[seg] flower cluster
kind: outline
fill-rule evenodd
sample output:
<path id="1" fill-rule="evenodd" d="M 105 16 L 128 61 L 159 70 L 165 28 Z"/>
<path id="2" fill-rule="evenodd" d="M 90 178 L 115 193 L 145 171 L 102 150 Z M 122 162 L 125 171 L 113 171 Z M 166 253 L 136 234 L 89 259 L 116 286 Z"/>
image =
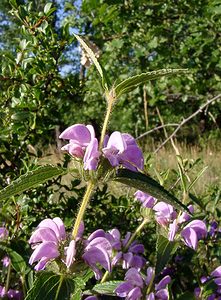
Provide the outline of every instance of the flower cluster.
<path id="1" fill-rule="evenodd" d="M 9 289 L 6 293 L 5 287 L 0 285 L 0 298 L 8 299 L 21 300 L 23 299 L 23 295 L 21 291 L 13 289 Z"/>
<path id="2" fill-rule="evenodd" d="M 115 291 L 118 296 L 127 300 L 139 300 L 145 296 L 145 300 L 152 300 L 156 299 L 161 300 L 166 300 L 170 297 L 167 289 L 167 285 L 172 281 L 169 275 L 165 276 L 161 281 L 153 286 L 154 278 L 155 277 L 154 272 L 154 268 L 148 267 L 145 277 L 141 275 L 137 269 L 133 268 L 129 269 L 126 273 L 124 278 L 125 282 L 121 283 L 116 289 Z"/>
<path id="3" fill-rule="evenodd" d="M 143 207 L 148 208 L 152 208 L 155 212 L 155 216 L 156 220 L 160 225 L 164 227 L 168 227 L 168 240 L 174 241 L 176 235 L 179 231 L 181 237 L 186 245 L 192 249 L 196 250 L 198 244 L 198 240 L 205 238 L 207 234 L 207 230 L 206 226 L 204 222 L 200 220 L 194 220 L 188 223 L 184 228 L 180 228 L 182 224 L 187 222 L 191 219 L 190 215 L 185 212 L 177 216 L 177 212 L 174 210 L 173 206 L 164 202 L 160 202 L 156 203 L 157 200 L 151 196 L 138 190 L 135 194 L 135 198 L 141 202 Z M 188 208 L 191 214 L 194 212 L 193 206 L 189 204 Z"/>
<path id="4" fill-rule="evenodd" d="M 210 276 L 204 276 L 200 278 L 201 284 L 209 283 L 207 282 L 212 281 L 213 281 L 217 287 L 215 291 L 212 292 L 207 298 L 207 300 L 213 300 L 217 299 L 220 300 L 221 298 L 221 266 L 219 266 L 212 272 L 211 272 Z M 202 294 L 203 292 L 203 288 L 198 287 L 194 289 L 194 294 L 196 298 L 197 299 L 201 299 Z"/>
<path id="5" fill-rule="evenodd" d="M 133 171 L 137 171 L 139 169 L 143 169 L 144 160 L 142 152 L 138 146 L 134 138 L 130 135 L 126 133 L 121 133 L 117 131 L 113 132 L 110 136 L 106 136 L 100 152 L 99 150 L 98 143 L 93 126 L 89 125 L 80 124 L 76 124 L 69 127 L 60 134 L 59 138 L 69 140 L 69 143 L 61 148 L 74 157 L 83 159 L 84 167 L 85 170 L 96 170 L 98 165 L 99 160 L 102 155 L 108 160 L 112 167 L 116 167 L 120 165 Z"/>

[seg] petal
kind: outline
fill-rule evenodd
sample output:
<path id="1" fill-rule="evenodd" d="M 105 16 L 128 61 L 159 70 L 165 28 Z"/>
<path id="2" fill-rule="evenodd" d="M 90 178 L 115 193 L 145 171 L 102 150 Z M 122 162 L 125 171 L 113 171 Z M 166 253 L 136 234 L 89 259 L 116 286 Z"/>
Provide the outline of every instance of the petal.
<path id="1" fill-rule="evenodd" d="M 172 224 L 169 225 L 169 229 L 168 238 L 169 241 L 173 241 L 178 228 L 177 224 L 177 220 L 175 219 Z"/>
<path id="2" fill-rule="evenodd" d="M 122 252 L 121 251 L 117 253 L 112 260 L 112 262 L 111 262 L 113 267 L 114 266 L 122 259 Z"/>
<path id="3" fill-rule="evenodd" d="M 90 296 L 86 298 L 84 299 L 86 300 L 97 300 L 99 299 L 95 296 Z"/>
<path id="4" fill-rule="evenodd" d="M 107 251 L 104 249 L 100 247 L 92 247 L 83 254 L 83 258 L 88 265 L 96 267 L 97 263 L 98 263 L 106 270 L 110 272 L 111 272 L 111 265 L 110 258 Z"/>
<path id="5" fill-rule="evenodd" d="M 83 147 L 80 145 L 73 142 L 70 143 L 66 145 L 61 148 L 62 151 L 68 151 L 70 155 L 75 156 L 73 157 L 83 158 L 85 151 L 85 147 Z"/>
<path id="6" fill-rule="evenodd" d="M 167 289 L 160 289 L 162 290 L 157 291 L 155 295 L 157 299 L 164 300 L 168 300 L 169 298 L 169 294 Z"/>
<path id="7" fill-rule="evenodd" d="M 110 256 L 112 253 L 112 247 L 109 241 L 105 238 L 101 237 L 98 237 L 94 239 L 87 245 L 88 246 L 84 249 L 87 251 L 92 248 L 94 247 L 98 247 L 104 249 Z"/>
<path id="8" fill-rule="evenodd" d="M 138 287 L 136 287 L 132 289 L 128 294 L 126 299 L 131 300 L 137 300 L 141 299 L 142 295 L 141 289 Z"/>
<path id="9" fill-rule="evenodd" d="M 38 226 L 38 228 L 43 228 L 41 227 L 47 228 L 51 228 L 49 229 L 53 230 L 56 235 L 59 241 L 61 237 L 60 238 L 60 233 L 59 229 L 57 225 L 53 220 L 48 218 L 49 219 L 44 219 L 43 222 L 42 220 Z"/>
<path id="10" fill-rule="evenodd" d="M 29 263 L 32 264 L 36 261 L 40 260 L 42 258 L 47 258 L 51 259 L 55 258 L 59 256 L 59 252 L 55 243 L 51 242 L 43 242 L 35 249 L 31 256 L 29 260 Z"/>
<path id="11" fill-rule="evenodd" d="M 86 149 L 86 150 L 83 161 L 84 161 L 84 169 L 87 170 L 95 170 L 97 169 L 98 161 L 100 154 L 100 152 L 98 150 L 98 142 L 96 138 L 94 138 L 89 144 Z"/>
<path id="12" fill-rule="evenodd" d="M 81 145 L 83 146 L 87 146 L 90 143 L 91 139 L 91 127 L 90 129 L 86 126 L 83 124 L 76 124 L 69 127 L 60 134 L 59 138 L 64 139 L 75 141 Z"/>
<path id="13" fill-rule="evenodd" d="M 153 276 L 154 276 L 154 269 L 152 267 L 148 267 L 147 270 L 147 275 L 145 280 L 145 284 L 148 286 L 151 281 Z"/>
<path id="14" fill-rule="evenodd" d="M 140 253 L 144 253 L 144 249 L 145 251 L 143 244 L 141 244 L 133 243 L 129 248 L 129 249 L 128 251 L 133 253 L 136 254 Z"/>
<path id="15" fill-rule="evenodd" d="M 106 234 L 103 229 L 99 229 L 95 231 L 88 237 L 87 241 L 89 242 L 98 237 L 105 237 Z"/>
<path id="16" fill-rule="evenodd" d="M 122 267 L 123 269 L 127 269 L 130 268 L 131 265 L 133 260 L 133 254 L 130 252 L 123 254 L 123 263 Z"/>
<path id="17" fill-rule="evenodd" d="M 178 220 L 178 223 L 183 223 L 190 220 L 190 214 L 188 214 L 185 212 L 183 212 L 180 216 Z M 194 209 L 193 205 L 189 205 L 188 207 L 189 211 L 193 214 L 194 213 Z"/>
<path id="18" fill-rule="evenodd" d="M 8 235 L 8 230 L 4 227 L 0 227 L 0 239 L 5 239 Z"/>
<path id="19" fill-rule="evenodd" d="M 167 218 L 171 218 L 170 217 L 174 210 L 172 206 L 171 205 L 166 203 L 162 201 L 160 202 L 158 202 L 153 208 L 154 212 L 155 210 L 157 214 L 159 216 L 161 216 L 161 215 Z"/>
<path id="20" fill-rule="evenodd" d="M 56 218 L 53 218 L 53 220 L 56 224 L 58 227 L 60 235 L 59 233 L 59 235 L 61 239 L 61 240 L 65 240 L 66 239 L 66 235 L 65 228 L 63 221 L 58 217 L 54 217 Z"/>
<path id="21" fill-rule="evenodd" d="M 207 233 L 207 229 L 205 223 L 203 221 L 199 220 L 194 220 L 192 221 L 191 221 L 188 225 L 184 227 L 184 229 L 186 228 L 190 228 L 194 229 L 195 233 L 196 232 L 198 239 L 200 239 L 204 237 L 206 237 Z"/>
<path id="22" fill-rule="evenodd" d="M 131 236 L 131 233 L 129 232 L 128 231 L 125 237 L 122 242 L 123 247 L 125 247 L 127 244 Z"/>
<path id="23" fill-rule="evenodd" d="M 155 296 L 153 292 L 151 292 L 146 298 L 146 300 L 155 300 Z"/>
<path id="24" fill-rule="evenodd" d="M 131 145 L 136 146 L 137 146 L 136 140 L 131 135 L 127 133 L 122 133 L 122 137 L 127 146 Z"/>
<path id="25" fill-rule="evenodd" d="M 34 268 L 36 271 L 41 271 L 41 270 L 45 269 L 45 267 L 47 263 L 50 259 L 45 257 L 44 257 L 42 258 L 41 258 L 39 262 L 38 262 Z"/>
<path id="26" fill-rule="evenodd" d="M 126 142 L 125 142 L 121 133 L 117 131 L 116 131 L 111 134 L 107 144 L 107 148 L 113 148 L 113 147 L 119 151 L 121 153 L 126 150 L 127 147 Z"/>
<path id="27" fill-rule="evenodd" d="M 53 242 L 57 244 L 58 242 L 57 236 L 53 230 L 49 228 L 40 227 L 38 228 L 37 228 L 31 236 L 30 240 L 29 241 L 30 244 L 34 243 L 33 244 L 46 241 L 50 242 L 49 241 Z"/>
<path id="28" fill-rule="evenodd" d="M 65 263 L 68 268 L 71 266 L 74 260 L 75 254 L 76 254 L 76 250 L 75 245 L 76 247 L 76 242 L 73 240 L 72 239 L 67 249 L 66 255 L 66 259 Z"/>
<path id="29" fill-rule="evenodd" d="M 133 285 L 129 282 L 125 282 L 121 283 L 115 290 L 115 294 L 116 292 L 117 296 L 122 297 L 126 297 L 129 292 L 133 289 Z"/>
<path id="30" fill-rule="evenodd" d="M 130 145 L 129 145 L 125 151 L 121 154 L 119 154 L 119 159 L 122 165 L 127 168 L 133 171 L 137 171 L 137 169 L 143 169 L 144 163 L 143 154 L 139 147 L 138 146 Z"/>
<path id="31" fill-rule="evenodd" d="M 196 250 L 198 242 L 196 231 L 191 228 L 184 228 L 181 232 L 181 236 L 183 237 L 185 244 L 189 247 L 194 249 L 195 250 Z"/>
<path id="32" fill-rule="evenodd" d="M 169 275 L 165 276 L 155 287 L 155 290 L 160 291 L 158 290 L 165 289 L 167 285 L 171 282 L 171 277 Z"/>
<path id="33" fill-rule="evenodd" d="M 144 266 L 146 262 L 145 258 L 142 257 L 138 255 L 134 255 L 132 260 L 131 267 L 133 267 L 139 270 L 141 270 Z"/>
<path id="34" fill-rule="evenodd" d="M 219 287 L 221 284 L 221 278 L 219 277 L 220 278 L 215 278 L 214 281 Z"/>
<path id="35" fill-rule="evenodd" d="M 221 266 L 217 267 L 211 274 L 211 276 L 216 277 L 221 277 Z"/>
<path id="36" fill-rule="evenodd" d="M 129 282 L 134 286 L 135 286 L 143 288 L 143 280 L 140 274 L 136 268 L 132 268 L 128 270 L 125 275 L 125 280 Z"/>

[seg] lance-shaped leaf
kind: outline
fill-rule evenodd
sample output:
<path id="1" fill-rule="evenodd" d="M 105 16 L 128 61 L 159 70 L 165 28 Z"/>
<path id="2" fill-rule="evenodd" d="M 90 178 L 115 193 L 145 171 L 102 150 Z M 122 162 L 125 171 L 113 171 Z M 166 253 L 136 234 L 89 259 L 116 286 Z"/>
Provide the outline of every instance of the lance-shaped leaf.
<path id="1" fill-rule="evenodd" d="M 188 73 L 188 70 L 186 69 L 160 69 L 162 70 L 158 70 L 144 73 L 128 78 L 120 83 L 115 87 L 115 92 L 116 98 L 120 97 L 123 94 L 131 91 L 137 87 L 138 85 L 143 84 L 148 81 L 151 80 L 159 78 L 163 76 L 178 75 Z"/>
<path id="2" fill-rule="evenodd" d="M 82 47 L 90 58 L 94 64 L 98 71 L 100 75 L 102 80 L 102 84 L 104 89 L 108 89 L 108 84 L 109 82 L 106 75 L 104 70 L 100 63 L 98 61 L 93 51 L 92 50 L 81 37 L 76 34 L 74 34 L 74 35 L 81 45 Z"/>
<path id="3" fill-rule="evenodd" d="M 179 242 L 172 242 L 168 240 L 168 239 L 161 235 L 158 235 L 157 241 L 156 244 L 156 256 L 157 254 L 156 261 L 156 265 L 155 270 L 156 274 L 159 274 L 163 269 L 168 262 L 170 258 L 175 252 L 179 244 L 177 243 Z"/>
<path id="4" fill-rule="evenodd" d="M 33 287 L 29 290 L 25 300 L 68 300 L 70 299 L 70 295 L 74 292 L 75 286 L 74 282 L 72 279 L 68 278 L 61 274 L 55 274 L 51 272 L 48 272 L 44 271 L 40 273 L 38 277 L 35 281 Z"/>
<path id="5" fill-rule="evenodd" d="M 67 173 L 67 169 L 60 167 L 52 165 L 44 165 L 46 166 L 41 166 L 32 171 L 29 171 L 25 174 L 21 176 L 6 187 L 0 191 L 0 200 L 8 199 L 12 196 L 19 194 L 27 190 L 35 187 L 54 177 L 65 174 Z"/>
<path id="6" fill-rule="evenodd" d="M 135 188 L 149 194 L 154 197 L 159 201 L 163 201 L 170 204 L 179 210 L 186 210 L 189 214 L 189 212 L 188 208 L 173 195 L 170 193 L 162 186 L 156 181 L 149 176 L 138 172 L 134 172 L 126 169 L 120 169 L 117 173 L 113 180 L 114 180 Z"/>
<path id="7" fill-rule="evenodd" d="M 116 289 L 118 285 L 122 283 L 122 281 L 107 281 L 109 282 L 100 283 L 95 285 L 92 290 L 96 292 L 96 293 L 108 295 L 115 295 L 115 289 Z"/>

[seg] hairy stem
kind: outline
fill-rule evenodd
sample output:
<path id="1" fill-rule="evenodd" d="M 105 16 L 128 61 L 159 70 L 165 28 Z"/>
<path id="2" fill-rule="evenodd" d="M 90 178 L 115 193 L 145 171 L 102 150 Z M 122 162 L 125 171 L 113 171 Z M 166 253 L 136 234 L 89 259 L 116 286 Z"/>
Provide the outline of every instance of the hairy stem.
<path id="1" fill-rule="evenodd" d="M 101 150 L 103 145 L 104 139 L 108 125 L 111 113 L 113 106 L 114 102 L 115 104 L 116 98 L 113 96 L 112 96 L 111 92 L 107 92 L 106 94 L 107 102 L 107 109 L 104 121 L 102 130 L 101 135 L 99 146 L 99 150 Z"/>
<path id="2" fill-rule="evenodd" d="M 72 239 L 74 239 L 75 240 L 77 236 L 81 221 L 83 220 L 83 217 L 88 204 L 92 193 L 94 189 L 95 185 L 93 182 L 89 181 L 87 187 L 86 191 L 84 196 L 79 210 L 77 216 L 74 226 L 74 228 L 72 234 Z"/>
<path id="3" fill-rule="evenodd" d="M 6 294 L 9 288 L 10 279 L 11 273 L 11 260 L 8 266 L 7 276 L 6 281 L 5 288 L 5 292 Z"/>

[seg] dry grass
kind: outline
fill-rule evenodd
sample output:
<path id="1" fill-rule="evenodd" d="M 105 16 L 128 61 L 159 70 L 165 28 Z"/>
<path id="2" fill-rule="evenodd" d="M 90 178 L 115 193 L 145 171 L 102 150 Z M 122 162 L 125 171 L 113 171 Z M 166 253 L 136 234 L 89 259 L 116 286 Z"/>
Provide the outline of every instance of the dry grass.
<path id="1" fill-rule="evenodd" d="M 196 191 L 200 194 L 205 192 L 209 185 L 217 185 L 221 190 L 221 152 L 215 149 L 214 147 L 208 146 L 204 149 L 200 149 L 196 146 L 188 147 L 186 145 L 182 145 L 178 144 L 180 145 L 176 145 L 183 159 L 187 159 L 189 160 L 196 161 L 199 157 L 201 161 L 194 167 L 192 172 L 194 176 L 204 167 L 207 166 L 207 169 L 197 183 L 195 187 Z M 160 150 L 153 158 L 153 164 L 157 171 L 161 172 L 168 169 L 172 170 L 173 169 L 177 170 L 177 163 L 175 151 L 172 147 L 168 147 Z"/>
<path id="2" fill-rule="evenodd" d="M 192 172 L 192 178 L 196 176 L 197 172 L 199 172 L 203 167 L 208 166 L 207 170 L 204 173 L 195 186 L 196 192 L 200 194 L 205 193 L 209 186 L 213 185 L 213 186 L 217 185 L 221 190 L 221 151 L 215 150 L 215 147 L 208 146 L 204 149 L 199 149 L 197 146 L 189 147 L 186 145 L 181 145 L 177 145 L 177 146 L 181 155 L 183 159 L 186 159 L 194 161 L 199 158 L 202 160 L 197 164 Z M 172 147 L 167 147 L 160 150 L 157 154 L 152 156 L 151 161 L 152 167 L 150 170 L 150 174 L 155 177 L 154 167 L 159 173 L 171 169 L 177 170 L 177 164 L 176 155 Z M 49 163 L 54 164 L 62 162 L 63 157 L 63 153 L 60 152 L 53 147 L 49 147 L 47 152 L 39 161 L 40 164 L 44 164 Z M 125 191 L 123 186 L 117 183 L 117 190 L 119 195 L 123 193 L 128 192 L 128 187 Z M 116 191 L 116 187 L 112 186 L 111 190 Z M 67 179 L 72 179 L 68 177 Z"/>

